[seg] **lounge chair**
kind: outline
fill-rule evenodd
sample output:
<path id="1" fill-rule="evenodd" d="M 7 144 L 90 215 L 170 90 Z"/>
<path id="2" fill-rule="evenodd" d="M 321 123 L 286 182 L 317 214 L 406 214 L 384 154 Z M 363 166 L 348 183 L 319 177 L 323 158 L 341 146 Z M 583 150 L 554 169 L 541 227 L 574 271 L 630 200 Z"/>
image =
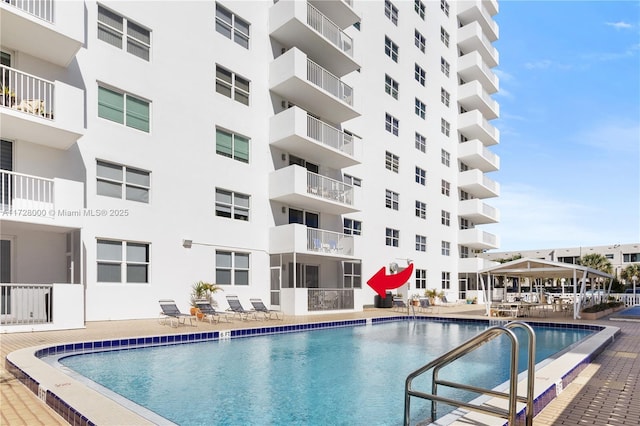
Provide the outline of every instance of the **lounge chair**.
<path id="1" fill-rule="evenodd" d="M 405 300 L 403 300 L 399 298 L 394 298 L 393 301 L 393 306 L 394 310 L 399 311 L 407 310 L 408 307 L 404 301 Z"/>
<path id="2" fill-rule="evenodd" d="M 215 310 L 211 303 L 205 300 L 200 301 L 195 301 L 197 307 L 203 315 L 202 320 L 209 320 L 210 323 L 216 322 L 220 322 L 221 318 L 224 318 L 228 322 L 232 322 L 226 312 L 219 312 Z"/>
<path id="3" fill-rule="evenodd" d="M 164 319 L 169 319 L 169 324 L 173 326 L 174 319 L 176 323 L 176 327 L 180 324 L 186 325 L 186 319 L 189 319 L 191 327 L 193 324 L 193 319 L 197 319 L 193 315 L 182 313 L 177 306 L 174 300 L 170 299 L 162 299 L 158 301 L 162 310 L 161 315 L 163 315 Z"/>
<path id="4" fill-rule="evenodd" d="M 257 298 L 251 298 L 250 301 L 255 311 L 263 314 L 266 319 L 271 319 L 275 316 L 275 319 L 284 319 L 284 314 L 280 311 L 274 310 L 267 308 L 261 299 Z"/>
<path id="5" fill-rule="evenodd" d="M 433 308 L 428 298 L 422 298 L 420 299 L 419 300 L 419 309 L 421 312 L 425 312 L 429 313 L 433 312 Z"/>
<path id="6" fill-rule="evenodd" d="M 245 310 L 241 304 L 237 296 L 233 295 L 226 296 L 229 306 L 228 310 L 239 316 L 241 320 L 245 320 L 249 318 L 249 316 L 253 316 L 254 319 L 257 320 L 256 311 L 251 311 Z"/>

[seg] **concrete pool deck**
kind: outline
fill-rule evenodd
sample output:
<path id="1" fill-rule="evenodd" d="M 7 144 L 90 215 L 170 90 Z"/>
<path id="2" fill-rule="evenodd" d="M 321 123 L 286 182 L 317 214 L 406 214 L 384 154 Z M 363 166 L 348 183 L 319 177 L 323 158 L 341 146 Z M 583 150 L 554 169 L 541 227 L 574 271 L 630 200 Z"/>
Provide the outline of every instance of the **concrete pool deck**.
<path id="1" fill-rule="evenodd" d="M 640 408 L 637 403 L 637 397 L 640 393 L 639 379 L 640 373 L 640 322 L 624 321 L 611 321 L 606 318 L 593 321 L 575 321 L 560 315 L 531 319 L 541 322 L 585 323 L 618 327 L 621 331 L 612 343 L 589 364 L 562 393 L 547 405 L 535 418 L 534 425 L 576 425 L 581 424 L 606 425 L 640 425 Z M 49 346 L 61 343 L 140 336 L 179 334 L 187 332 L 199 332 L 274 325 L 277 321 L 235 321 L 231 323 L 212 324 L 199 322 L 197 327 L 185 327 L 173 328 L 159 324 L 157 320 L 137 320 L 87 323 L 86 329 L 29 333 L 2 334 L 0 349 L 4 363 L 0 366 L 0 423 L 4 425 L 63 425 L 68 424 L 6 370 L 6 355 L 23 348 Z M 399 315 L 390 309 L 370 309 L 361 313 L 324 315 L 304 317 L 288 317 L 277 324 L 296 324 L 300 323 Z M 440 308 L 432 315 L 442 317 L 487 319 L 481 306 L 460 304 Z"/>

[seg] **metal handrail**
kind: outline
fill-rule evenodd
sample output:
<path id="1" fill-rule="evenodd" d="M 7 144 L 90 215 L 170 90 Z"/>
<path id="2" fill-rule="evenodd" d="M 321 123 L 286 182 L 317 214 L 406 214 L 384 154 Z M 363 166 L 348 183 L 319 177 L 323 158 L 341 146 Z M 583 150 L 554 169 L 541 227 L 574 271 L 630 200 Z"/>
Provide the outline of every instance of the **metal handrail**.
<path id="1" fill-rule="evenodd" d="M 437 414 L 436 402 L 442 402 L 446 404 L 488 414 L 507 419 L 509 425 L 515 425 L 517 413 L 516 402 L 526 402 L 526 425 L 531 426 L 533 422 L 533 402 L 535 363 L 535 334 L 531 326 L 523 322 L 515 321 L 502 326 L 493 326 L 488 329 L 408 375 L 405 384 L 405 399 L 404 426 L 410 426 L 410 398 L 414 396 L 419 398 L 431 400 L 431 422 L 435 421 Z M 438 379 L 440 369 L 502 334 L 507 335 L 511 341 L 511 354 L 509 388 L 509 392 L 504 392 Z M 493 407 L 477 405 L 437 395 L 438 385 L 446 386 L 509 400 L 508 410 Z M 518 327 L 525 329 L 528 337 L 528 360 L 527 393 L 524 397 L 517 395 L 518 362 L 519 350 L 517 337 L 511 329 Z M 427 393 L 411 389 L 413 379 L 430 370 L 433 370 L 432 377 L 432 393 Z"/>

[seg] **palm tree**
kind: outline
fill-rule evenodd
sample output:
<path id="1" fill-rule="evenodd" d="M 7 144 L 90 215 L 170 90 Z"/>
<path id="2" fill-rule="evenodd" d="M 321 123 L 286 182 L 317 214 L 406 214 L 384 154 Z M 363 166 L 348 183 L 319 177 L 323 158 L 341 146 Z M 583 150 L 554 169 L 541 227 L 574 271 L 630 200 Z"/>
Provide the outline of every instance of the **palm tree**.
<path id="1" fill-rule="evenodd" d="M 593 269 L 609 274 L 612 274 L 613 270 L 613 267 L 610 261 L 603 255 L 596 253 L 592 253 L 583 256 L 578 259 L 578 264 Z"/>
<path id="2" fill-rule="evenodd" d="M 639 278 L 640 280 L 640 264 L 638 263 L 633 263 L 635 264 L 631 264 L 624 268 L 621 272 L 621 278 L 625 280 L 627 282 L 631 282 L 633 277 L 635 276 Z"/>

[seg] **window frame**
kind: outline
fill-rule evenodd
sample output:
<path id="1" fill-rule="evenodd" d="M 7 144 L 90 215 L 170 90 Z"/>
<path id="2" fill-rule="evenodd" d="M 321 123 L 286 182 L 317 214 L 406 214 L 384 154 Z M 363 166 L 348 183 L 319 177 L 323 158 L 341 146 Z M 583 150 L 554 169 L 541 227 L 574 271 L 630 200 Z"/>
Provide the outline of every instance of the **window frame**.
<path id="1" fill-rule="evenodd" d="M 121 240 L 106 238 L 96 238 L 96 282 L 99 284 L 150 284 L 151 248 L 151 244 L 147 242 Z M 119 243 L 120 249 L 120 257 L 118 260 L 114 259 L 100 258 L 99 249 L 100 243 L 107 244 Z M 118 265 L 119 269 L 120 281 L 102 281 L 100 275 L 100 265 Z M 142 261 L 130 260 L 128 249 L 129 245 L 144 246 L 146 251 L 145 256 L 146 260 Z M 129 281 L 129 266 L 144 266 L 145 274 L 145 281 Z"/>
<path id="2" fill-rule="evenodd" d="M 399 247 L 399 235 L 400 231 L 396 229 L 387 227 L 385 229 L 385 244 L 386 246 L 395 247 Z"/>
<path id="3" fill-rule="evenodd" d="M 248 164 L 250 163 L 251 145 L 251 138 L 229 130 L 220 127 L 216 127 L 216 154 L 225 157 L 233 159 L 240 162 Z M 231 155 L 226 155 L 223 151 L 219 149 L 218 134 L 223 133 L 231 137 Z M 237 156 L 239 151 L 236 150 L 236 139 L 238 138 L 245 139 L 247 146 L 247 156 L 246 161 L 241 157 Z"/>
<path id="4" fill-rule="evenodd" d="M 98 4 L 97 15 L 96 19 L 97 25 L 97 39 L 146 61 L 150 62 L 151 58 L 152 30 L 145 26 L 99 3 Z M 117 28 L 107 22 L 101 20 L 101 9 L 102 9 L 120 18 L 122 22 L 122 29 Z M 100 37 L 100 32 L 101 28 L 105 33 L 109 33 L 120 37 L 120 47 Z M 129 30 L 131 24 L 132 27 L 137 27 L 141 30 L 148 32 L 148 42 L 139 38 L 135 34 L 131 34 Z M 146 52 L 146 56 L 141 56 L 128 49 L 130 43 L 141 49 L 141 51 Z M 124 46 L 126 41 L 126 49 Z"/>
<path id="5" fill-rule="evenodd" d="M 444 195 L 448 197 L 450 196 L 450 186 L 451 186 L 450 182 L 447 181 L 443 179 L 441 181 L 441 191 L 442 195 Z"/>
<path id="6" fill-rule="evenodd" d="M 389 113 L 385 113 L 385 130 L 390 133 L 391 133 L 396 136 L 399 136 L 399 120 L 390 114 Z"/>
<path id="7" fill-rule="evenodd" d="M 423 186 L 426 186 L 426 170 L 418 166 L 415 166 L 415 182 Z"/>
<path id="8" fill-rule="evenodd" d="M 450 256 L 451 250 L 451 243 L 443 240 L 441 243 L 441 255 L 446 256 Z"/>
<path id="9" fill-rule="evenodd" d="M 360 262 L 351 262 L 343 261 L 343 288 L 362 288 L 362 267 Z M 348 264 L 350 268 L 347 267 Z"/>
<path id="10" fill-rule="evenodd" d="M 445 0 L 441 0 L 441 4 L 440 7 L 444 14 L 448 17 L 449 17 L 450 8 L 449 3 Z"/>
<path id="11" fill-rule="evenodd" d="M 215 216 L 227 219 L 237 220 L 243 222 L 250 222 L 251 204 L 251 195 L 228 190 L 223 188 L 216 187 L 214 192 L 215 196 Z M 222 201 L 218 198 L 218 194 L 229 195 L 232 200 L 229 202 Z M 246 207 L 236 202 L 237 198 L 246 199 L 248 203 Z M 228 209 L 228 216 L 226 213 Z"/>
<path id="12" fill-rule="evenodd" d="M 427 237 L 423 235 L 416 234 L 415 237 L 415 250 L 421 252 L 426 252 L 427 250 Z"/>
<path id="13" fill-rule="evenodd" d="M 392 210 L 399 211 L 399 193 L 396 192 L 388 189 L 385 189 L 385 207 L 390 209 Z"/>
<path id="14" fill-rule="evenodd" d="M 416 269 L 414 270 L 415 276 L 415 283 L 416 289 L 427 289 L 427 270 L 425 269 Z"/>
<path id="15" fill-rule="evenodd" d="M 449 122 L 443 118 L 441 118 L 441 133 L 448 137 L 450 137 L 450 128 L 451 126 Z"/>
<path id="16" fill-rule="evenodd" d="M 440 37 L 443 44 L 447 47 L 451 46 L 450 45 L 450 34 L 446 31 L 444 27 L 441 26 L 440 28 L 441 32 L 441 37 Z"/>
<path id="17" fill-rule="evenodd" d="M 414 78 L 421 86 L 426 87 L 426 72 L 421 66 L 416 63 L 414 65 Z"/>
<path id="18" fill-rule="evenodd" d="M 385 168 L 395 173 L 399 173 L 399 156 L 389 151 L 385 151 Z"/>
<path id="19" fill-rule="evenodd" d="M 427 145 L 426 137 L 423 135 L 417 132 L 415 132 L 415 147 L 421 152 L 426 153 Z"/>
<path id="20" fill-rule="evenodd" d="M 385 92 L 391 96 L 393 98 L 397 100 L 398 99 L 399 91 L 399 83 L 387 74 L 385 74 Z"/>
<path id="21" fill-rule="evenodd" d="M 385 0 L 385 15 L 393 24 L 397 26 L 398 24 L 398 9 L 391 1 L 387 0 Z"/>
<path id="22" fill-rule="evenodd" d="M 414 0 L 414 10 L 422 20 L 425 20 L 426 12 L 426 7 L 424 3 L 420 0 Z"/>
<path id="23" fill-rule="evenodd" d="M 414 29 L 414 45 L 423 53 L 427 52 L 426 51 L 426 39 L 422 33 L 421 33 L 416 29 Z"/>
<path id="24" fill-rule="evenodd" d="M 414 111 L 417 116 L 424 120 L 426 120 L 426 104 L 416 97 L 415 100 L 415 106 Z"/>
<path id="25" fill-rule="evenodd" d="M 250 32 L 251 23 L 237 16 L 238 15 L 216 1 L 215 20 L 215 29 L 217 33 L 239 45 L 249 50 L 251 41 Z M 231 25 L 219 17 L 218 8 L 227 13 L 231 16 Z M 236 24 L 236 20 L 246 24 L 247 29 L 247 33 L 244 33 Z M 223 27 L 228 28 L 229 36 L 219 30 L 219 25 Z M 238 38 L 242 40 L 246 40 L 246 46 L 238 41 Z"/>
<path id="26" fill-rule="evenodd" d="M 443 57 L 441 57 L 441 72 L 447 77 L 451 76 L 450 75 L 450 63 Z"/>
<path id="27" fill-rule="evenodd" d="M 441 88 L 441 103 L 443 103 L 446 107 L 450 107 L 450 93 L 447 91 L 442 87 Z"/>
<path id="28" fill-rule="evenodd" d="M 216 63 L 215 80 L 216 93 L 220 94 L 241 104 L 247 106 L 251 106 L 251 81 L 245 77 L 241 76 L 227 68 Z M 230 81 L 225 80 L 218 75 L 221 73 L 223 74 L 228 73 Z M 246 90 L 238 85 L 238 81 L 245 83 L 247 88 Z M 218 89 L 219 87 L 223 87 L 227 89 L 229 93 L 229 97 L 224 90 L 224 92 Z M 239 99 L 246 99 L 246 103 L 241 100 Z"/>
<path id="29" fill-rule="evenodd" d="M 247 287 L 251 285 L 251 253 L 249 252 L 226 250 L 215 250 L 215 267 L 216 285 Z M 218 259 L 219 255 L 228 255 L 231 261 L 229 266 L 224 265 L 220 265 Z M 242 257 L 247 259 L 247 267 L 238 266 L 237 257 Z M 230 282 L 226 284 L 219 274 L 228 271 Z M 239 273 L 246 274 L 246 283 L 238 283 Z"/>
<path id="30" fill-rule="evenodd" d="M 343 220 L 343 233 L 346 235 L 362 235 L 362 221 L 344 217 Z"/>
<path id="31" fill-rule="evenodd" d="M 99 118 L 119 124 L 129 128 L 137 130 L 146 133 L 150 133 L 151 123 L 151 108 L 152 102 L 144 98 L 99 82 L 97 86 L 98 88 L 98 109 L 97 114 Z M 144 117 L 138 112 L 130 112 L 130 103 L 135 102 L 142 104 L 146 104 L 146 126 L 133 125 L 138 121 L 143 122 Z M 108 104 L 103 97 L 101 101 L 101 93 L 108 93 L 120 96 L 122 101 L 120 105 Z M 109 108 L 113 109 L 114 106 L 119 108 L 118 113 L 121 113 L 121 121 L 105 113 L 105 108 Z"/>
<path id="32" fill-rule="evenodd" d="M 121 164 L 98 159 L 96 159 L 96 195 L 119 199 L 122 200 L 138 202 L 146 204 L 150 204 L 151 172 L 143 169 L 136 168 Z M 99 193 L 99 182 L 103 182 L 108 184 L 120 186 L 120 197 L 116 197 L 105 193 Z M 103 166 L 113 168 L 118 167 L 121 171 L 121 180 L 118 180 L 112 177 L 100 175 L 98 166 L 102 164 Z M 137 183 L 127 181 L 127 172 L 129 171 L 137 173 L 147 176 L 149 181 L 148 185 Z M 129 198 L 127 188 L 134 188 L 140 190 L 146 190 L 147 197 L 147 201 L 141 201 L 133 198 Z"/>
<path id="33" fill-rule="evenodd" d="M 392 39 L 385 35 L 385 54 L 390 58 L 396 63 L 398 63 L 399 55 L 399 47 Z"/>
<path id="34" fill-rule="evenodd" d="M 422 219 L 426 220 L 427 214 L 427 204 L 424 202 L 417 200 L 415 202 L 415 216 L 421 219 Z"/>
<path id="35" fill-rule="evenodd" d="M 441 149 L 441 163 L 447 167 L 450 167 L 451 158 L 451 154 L 447 151 L 445 149 Z"/>
<path id="36" fill-rule="evenodd" d="M 445 210 L 441 210 L 441 224 L 448 227 L 450 226 L 451 218 L 451 213 Z"/>

